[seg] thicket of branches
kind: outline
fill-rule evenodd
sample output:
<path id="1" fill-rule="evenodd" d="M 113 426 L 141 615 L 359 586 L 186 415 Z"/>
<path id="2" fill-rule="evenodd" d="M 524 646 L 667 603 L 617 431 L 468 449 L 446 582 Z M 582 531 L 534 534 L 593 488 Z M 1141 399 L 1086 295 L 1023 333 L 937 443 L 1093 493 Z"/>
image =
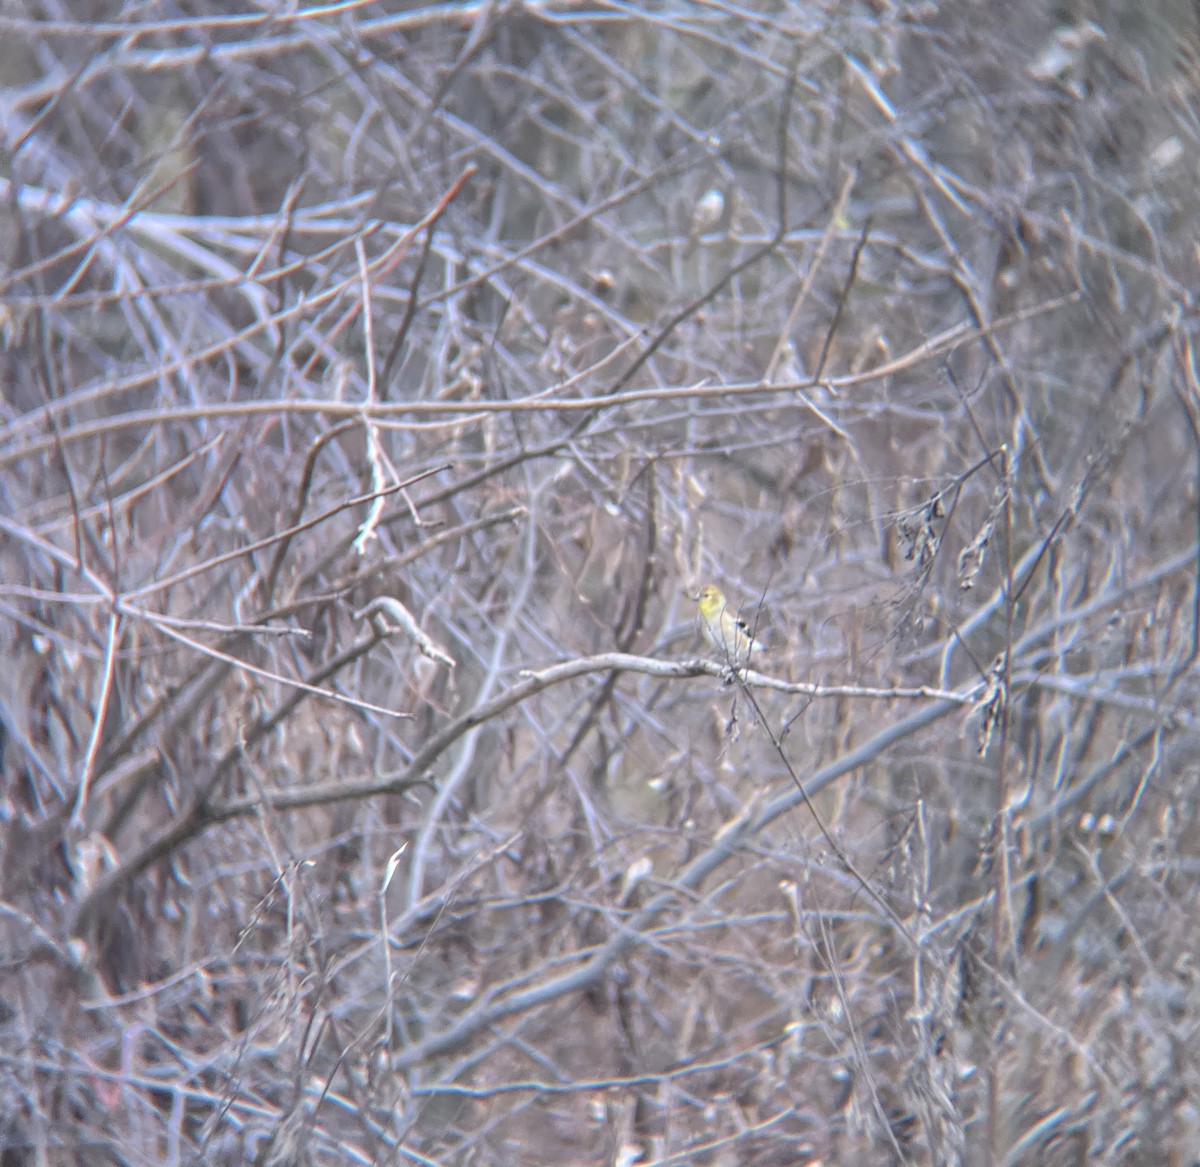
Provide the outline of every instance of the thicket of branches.
<path id="1" fill-rule="evenodd" d="M 607 5 L 557 2 L 228 6 L 7 0 L 0 8 L 0 378 L 0 1159 L 5 1165 L 238 1163 L 1189 1164 L 1198 1146 L 1197 492 L 1200 410 L 1196 363 L 1197 15 L 1184 0 Z M 768 645 L 736 676 L 700 644 L 693 597 L 714 580 Z"/>

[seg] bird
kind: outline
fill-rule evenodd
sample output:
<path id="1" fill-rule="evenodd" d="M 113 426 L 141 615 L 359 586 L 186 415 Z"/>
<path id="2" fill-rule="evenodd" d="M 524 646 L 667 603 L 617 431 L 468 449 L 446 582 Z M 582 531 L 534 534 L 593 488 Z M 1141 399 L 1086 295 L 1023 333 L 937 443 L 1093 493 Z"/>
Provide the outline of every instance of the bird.
<path id="1" fill-rule="evenodd" d="M 718 188 L 711 188 L 697 201 L 693 209 L 689 230 L 689 239 L 693 240 L 713 230 L 721 221 L 725 208 L 725 196 Z"/>
<path id="2" fill-rule="evenodd" d="M 725 197 L 719 189 L 713 188 L 705 192 L 695 204 L 691 215 L 686 244 L 683 254 L 686 259 L 695 251 L 701 237 L 712 231 L 720 224 L 725 213 Z"/>
<path id="3" fill-rule="evenodd" d="M 740 667 L 746 664 L 752 653 L 765 651 L 762 644 L 752 636 L 746 623 L 729 610 L 726 598 L 719 588 L 707 583 L 699 592 L 698 601 L 699 623 L 704 637 L 726 663 Z"/>

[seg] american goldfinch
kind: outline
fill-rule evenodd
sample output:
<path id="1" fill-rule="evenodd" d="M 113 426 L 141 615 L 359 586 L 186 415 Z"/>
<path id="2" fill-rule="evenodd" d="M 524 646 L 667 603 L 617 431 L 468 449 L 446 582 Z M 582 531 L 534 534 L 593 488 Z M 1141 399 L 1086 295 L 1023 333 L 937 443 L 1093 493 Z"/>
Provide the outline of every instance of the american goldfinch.
<path id="1" fill-rule="evenodd" d="M 714 585 L 708 584 L 701 589 L 698 599 L 699 621 L 704 637 L 725 662 L 739 667 L 745 664 L 752 653 L 764 651 L 763 646 L 751 636 L 746 623 L 729 611 L 724 594 Z"/>

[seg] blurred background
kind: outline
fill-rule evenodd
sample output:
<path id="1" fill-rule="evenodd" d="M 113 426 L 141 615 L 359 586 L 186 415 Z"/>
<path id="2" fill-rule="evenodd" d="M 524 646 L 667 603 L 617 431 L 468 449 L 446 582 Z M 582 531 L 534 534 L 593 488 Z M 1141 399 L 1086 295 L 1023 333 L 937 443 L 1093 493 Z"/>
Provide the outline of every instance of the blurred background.
<path id="1" fill-rule="evenodd" d="M 1197 551 L 1200 400 L 1196 363 L 1200 17 L 1185 0 L 879 0 L 776 3 L 219 4 L 1 0 L 0 32 L 0 1163 L 31 1164 L 1195 1164 L 1200 1143 L 1196 900 L 1200 876 Z M 693 598 L 711 580 L 767 645 L 748 684 L 705 664 Z"/>

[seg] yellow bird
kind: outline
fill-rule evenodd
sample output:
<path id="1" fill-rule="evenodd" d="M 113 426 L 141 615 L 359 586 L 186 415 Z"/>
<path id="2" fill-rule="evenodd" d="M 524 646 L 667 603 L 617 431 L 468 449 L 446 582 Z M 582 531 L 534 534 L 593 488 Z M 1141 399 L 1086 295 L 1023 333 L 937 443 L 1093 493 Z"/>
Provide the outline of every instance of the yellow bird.
<path id="1" fill-rule="evenodd" d="M 726 663 L 739 667 L 744 666 L 753 652 L 764 652 L 762 644 L 752 637 L 746 623 L 729 610 L 725 596 L 715 585 L 708 584 L 701 589 L 698 599 L 699 621 L 704 637 Z"/>

